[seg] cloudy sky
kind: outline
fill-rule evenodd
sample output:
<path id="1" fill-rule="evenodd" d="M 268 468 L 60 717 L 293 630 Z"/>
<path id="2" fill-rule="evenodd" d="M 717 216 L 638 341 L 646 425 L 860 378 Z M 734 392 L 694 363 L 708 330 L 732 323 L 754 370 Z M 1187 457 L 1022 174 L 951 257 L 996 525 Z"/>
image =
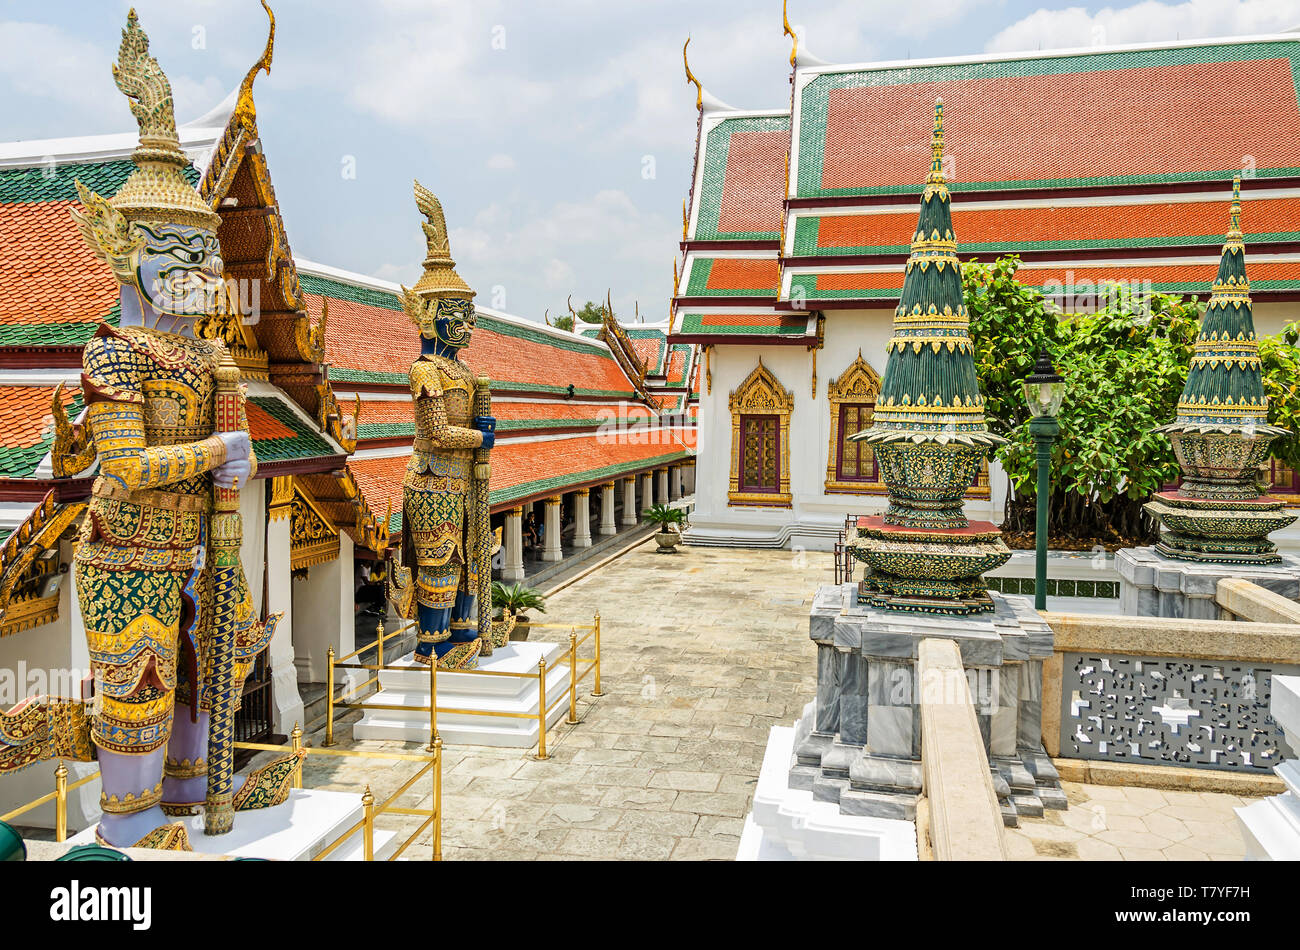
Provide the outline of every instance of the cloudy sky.
<path id="1" fill-rule="evenodd" d="M 782 36 L 780 0 L 273 0 L 278 24 L 273 73 L 257 79 L 256 97 L 264 146 L 295 255 L 407 284 L 418 276 L 423 244 L 409 182 L 416 176 L 443 199 L 460 271 L 486 304 L 532 319 L 565 311 L 565 298 L 600 298 L 612 287 L 616 311 L 630 318 L 635 300 L 645 318 L 665 317 L 683 198 L 689 185 L 695 130 L 694 93 L 684 82 L 679 49 L 690 34 L 692 68 L 712 94 L 738 108 L 778 108 L 789 104 L 788 41 Z M 1275 32 L 1300 26 L 1300 0 L 1145 0 L 1131 5 L 1043 7 L 1032 0 L 790 0 L 790 16 L 807 50 L 828 61 L 857 62 Z M 135 126 L 109 72 L 128 7 L 127 0 L 0 0 L 0 141 L 125 131 Z M 236 87 L 264 44 L 265 17 L 257 0 L 135 0 L 134 5 L 174 88 L 178 120 L 198 117 Z"/>

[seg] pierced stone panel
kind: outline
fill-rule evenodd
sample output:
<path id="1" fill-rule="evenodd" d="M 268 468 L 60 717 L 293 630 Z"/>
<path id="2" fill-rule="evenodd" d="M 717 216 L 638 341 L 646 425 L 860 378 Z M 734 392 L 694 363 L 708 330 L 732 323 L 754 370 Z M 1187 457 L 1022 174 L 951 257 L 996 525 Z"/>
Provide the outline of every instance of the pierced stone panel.
<path id="1" fill-rule="evenodd" d="M 1268 772 L 1283 759 L 1293 756 L 1281 730 L 1268 713 L 1273 675 L 1297 675 L 1300 667 L 1284 665 L 1268 666 L 1200 660 L 1065 653 L 1063 659 L 1061 753 L 1064 757 L 1250 772 Z"/>

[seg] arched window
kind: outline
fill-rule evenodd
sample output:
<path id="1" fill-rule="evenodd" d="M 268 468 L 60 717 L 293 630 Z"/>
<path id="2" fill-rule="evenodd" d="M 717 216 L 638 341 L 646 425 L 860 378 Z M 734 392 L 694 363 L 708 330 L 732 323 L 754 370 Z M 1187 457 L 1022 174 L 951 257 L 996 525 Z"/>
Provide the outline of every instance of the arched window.
<path id="1" fill-rule="evenodd" d="M 848 441 L 848 436 L 871 427 L 875 404 L 881 385 L 880 377 L 859 352 L 857 358 L 839 377 L 830 380 L 827 389 L 830 410 L 830 434 L 825 489 L 829 493 L 883 493 L 888 490 L 881 479 L 873 448 L 865 442 Z"/>
<path id="2" fill-rule="evenodd" d="M 732 416 L 731 468 L 728 503 L 732 505 L 765 505 L 789 507 L 792 499 L 789 478 L 789 427 L 794 395 L 782 386 L 759 359 L 758 366 L 730 396 L 729 405 Z"/>

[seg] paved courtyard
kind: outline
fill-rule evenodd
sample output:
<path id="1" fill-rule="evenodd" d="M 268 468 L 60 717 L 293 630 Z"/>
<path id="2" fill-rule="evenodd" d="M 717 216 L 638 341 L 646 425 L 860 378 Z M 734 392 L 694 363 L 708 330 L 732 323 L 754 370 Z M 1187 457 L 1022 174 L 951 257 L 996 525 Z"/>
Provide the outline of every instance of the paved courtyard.
<path id="1" fill-rule="evenodd" d="M 816 586 L 831 580 L 830 554 L 689 547 L 674 556 L 658 555 L 652 542 L 641 546 L 550 597 L 545 621 L 587 623 L 598 608 L 602 616 L 605 697 L 580 699 L 578 726 L 561 725 L 550 733 L 551 760 L 538 762 L 530 751 L 448 746 L 444 771 L 444 859 L 732 859 L 750 803 L 770 726 L 790 724 L 815 692 L 815 649 L 807 634 L 807 614 Z M 1240 857 L 1244 850 L 1230 809 L 1242 802 L 1234 796 L 1070 785 L 1071 810 L 1025 821 L 1008 839 L 1013 857 L 1083 859 Z M 306 786 L 357 790 L 368 783 L 381 801 L 410 774 L 410 768 L 312 757 L 306 769 Z M 412 749 L 396 743 L 343 742 L 343 748 Z M 395 829 L 413 819 L 384 818 L 379 825 Z M 417 860 L 429 854 L 425 845 L 407 852 Z M 346 740 L 353 713 L 336 730 Z"/>

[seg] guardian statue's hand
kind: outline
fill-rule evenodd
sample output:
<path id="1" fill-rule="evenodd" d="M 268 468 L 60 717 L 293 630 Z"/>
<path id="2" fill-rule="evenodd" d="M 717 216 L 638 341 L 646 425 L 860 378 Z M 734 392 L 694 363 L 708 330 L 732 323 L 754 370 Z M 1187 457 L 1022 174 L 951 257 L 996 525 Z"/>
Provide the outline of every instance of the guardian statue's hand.
<path id="1" fill-rule="evenodd" d="M 226 461 L 212 472 L 215 484 L 223 488 L 231 488 L 246 485 L 250 477 L 251 467 L 249 459 L 251 448 L 249 433 L 242 431 L 233 431 L 216 434 L 226 445 Z"/>
<path id="2" fill-rule="evenodd" d="M 492 449 L 495 441 L 495 431 L 496 421 L 495 417 L 487 416 L 483 417 L 475 417 L 472 421 L 472 426 L 483 434 L 482 448 L 487 449 Z"/>

